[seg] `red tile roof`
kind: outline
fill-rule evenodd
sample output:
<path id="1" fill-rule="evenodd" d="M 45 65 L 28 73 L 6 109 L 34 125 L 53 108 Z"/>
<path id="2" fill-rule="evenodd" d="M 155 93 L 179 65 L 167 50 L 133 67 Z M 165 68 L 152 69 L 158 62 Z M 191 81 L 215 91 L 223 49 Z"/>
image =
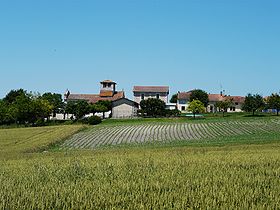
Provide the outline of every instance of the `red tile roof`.
<path id="1" fill-rule="evenodd" d="M 178 99 L 181 100 L 190 100 L 190 98 L 192 91 L 187 91 L 189 92 L 179 92 L 178 95 Z"/>
<path id="2" fill-rule="evenodd" d="M 245 99 L 245 97 L 241 96 L 227 96 L 225 97 L 231 99 L 232 97 L 233 101 L 233 102 L 242 103 L 244 103 Z"/>
<path id="3" fill-rule="evenodd" d="M 114 94 L 114 92 L 112 91 L 100 91 L 100 96 L 103 97 L 112 97 Z"/>
<path id="4" fill-rule="evenodd" d="M 67 99 L 68 100 L 74 100 L 72 101 L 79 100 L 85 100 L 89 102 L 90 103 L 95 103 L 102 100 L 105 101 L 114 101 L 125 97 L 125 95 L 123 91 L 118 91 L 120 92 L 116 92 L 112 97 L 102 97 L 98 94 L 70 94 Z"/>
<path id="5" fill-rule="evenodd" d="M 209 103 L 210 102 L 212 102 L 223 101 L 225 97 L 223 96 L 225 95 L 217 94 L 208 94 Z"/>
<path id="6" fill-rule="evenodd" d="M 134 86 L 133 91 L 134 92 L 144 92 L 159 93 L 169 93 L 169 87 L 167 86 Z"/>

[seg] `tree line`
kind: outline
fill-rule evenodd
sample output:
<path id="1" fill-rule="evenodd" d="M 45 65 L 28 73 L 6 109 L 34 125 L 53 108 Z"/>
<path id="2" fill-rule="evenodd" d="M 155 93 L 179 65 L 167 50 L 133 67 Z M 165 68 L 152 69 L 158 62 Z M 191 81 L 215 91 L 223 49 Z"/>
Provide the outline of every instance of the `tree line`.
<path id="1" fill-rule="evenodd" d="M 93 113 L 102 112 L 104 117 L 104 113 L 111 110 L 111 102 L 107 101 L 100 101 L 95 104 L 89 104 L 88 102 L 80 100 L 78 101 L 71 101 L 67 103 L 64 103 L 61 94 L 53 93 L 48 92 L 43 94 L 28 92 L 22 89 L 12 90 L 2 99 L 0 99 L 0 125 L 6 124 L 7 125 L 14 124 L 37 125 L 41 125 L 52 116 L 54 117 L 58 114 L 63 114 L 64 116 L 67 114 L 74 114 L 73 120 L 78 120 L 83 118 L 86 114 Z"/>

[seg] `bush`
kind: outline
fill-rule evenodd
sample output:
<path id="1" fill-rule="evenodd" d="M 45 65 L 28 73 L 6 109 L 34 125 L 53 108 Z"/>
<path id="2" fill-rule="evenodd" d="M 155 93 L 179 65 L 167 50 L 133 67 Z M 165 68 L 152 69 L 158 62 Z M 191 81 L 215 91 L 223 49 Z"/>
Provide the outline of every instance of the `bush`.
<path id="1" fill-rule="evenodd" d="M 102 121 L 102 119 L 100 117 L 96 116 L 92 116 L 87 119 L 88 123 L 88 124 L 92 125 L 96 125 L 101 123 Z"/>
<path id="2" fill-rule="evenodd" d="M 45 126 L 45 120 L 41 118 L 39 119 L 35 122 L 33 126 L 38 127 Z"/>

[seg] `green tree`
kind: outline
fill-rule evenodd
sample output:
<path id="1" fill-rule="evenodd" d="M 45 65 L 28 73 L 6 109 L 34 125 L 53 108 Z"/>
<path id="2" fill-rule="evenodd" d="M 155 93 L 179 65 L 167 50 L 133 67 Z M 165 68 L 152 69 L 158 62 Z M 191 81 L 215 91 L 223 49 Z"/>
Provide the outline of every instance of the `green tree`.
<path id="1" fill-rule="evenodd" d="M 26 91 L 22 89 L 17 89 L 19 90 L 12 90 L 4 97 L 3 101 L 7 103 L 7 104 L 11 104 L 16 101 L 16 98 L 20 96 L 26 96 L 28 95 Z"/>
<path id="2" fill-rule="evenodd" d="M 200 101 L 198 100 L 194 100 L 190 102 L 189 103 L 187 110 L 188 110 L 188 111 L 193 113 L 194 119 L 195 117 L 195 115 L 201 113 L 203 113 L 205 110 L 204 104 Z"/>
<path id="3" fill-rule="evenodd" d="M 191 93 L 190 98 L 190 102 L 192 102 L 194 100 L 198 100 L 203 103 L 204 107 L 207 107 L 209 101 L 207 92 L 204 91 L 199 89 L 195 89 L 197 90 L 193 90 Z"/>
<path id="4" fill-rule="evenodd" d="M 268 107 L 272 109 L 276 109 L 277 113 L 277 116 L 279 116 L 280 104 L 280 95 L 276 93 L 268 97 L 267 104 L 268 102 Z"/>
<path id="5" fill-rule="evenodd" d="M 74 114 L 75 115 L 76 106 L 77 102 L 73 101 L 68 101 L 66 105 L 65 106 L 65 113 L 70 114 Z"/>
<path id="6" fill-rule="evenodd" d="M 159 116 L 165 116 L 165 104 L 163 100 L 152 98 L 150 98 L 146 100 L 142 100 L 140 103 L 140 106 L 142 110 L 142 112 L 146 114 L 148 116 L 154 117 Z"/>
<path id="7" fill-rule="evenodd" d="M 53 107 L 52 112 L 53 116 L 55 117 L 57 113 L 58 113 L 63 109 L 63 105 L 62 96 L 61 94 L 53 93 L 47 92 L 49 93 L 44 93 L 40 98 L 48 101 L 52 106 Z"/>
<path id="8" fill-rule="evenodd" d="M 106 106 L 99 103 L 91 105 L 91 113 L 102 113 L 103 115 L 103 120 L 105 117 L 105 113 L 106 111 L 107 113 L 108 109 Z"/>
<path id="9" fill-rule="evenodd" d="M 261 110 L 263 107 L 264 109 L 265 104 L 263 98 L 263 97 L 258 94 L 252 95 L 253 94 L 248 94 L 245 98 L 244 105 L 243 103 L 242 110 L 248 112 L 252 112 L 253 116 L 255 115 L 255 112 Z"/>
<path id="10" fill-rule="evenodd" d="M 177 103 L 178 95 L 179 94 L 176 94 L 172 95 L 171 100 L 170 98 L 170 103 Z"/>
<path id="11" fill-rule="evenodd" d="M 66 109 L 65 107 L 65 112 L 69 114 L 74 114 L 76 118 L 76 119 L 80 119 L 85 116 L 85 115 L 90 113 L 90 106 L 87 101 L 81 100 L 77 101 L 71 101 L 67 102 Z"/>
<path id="12" fill-rule="evenodd" d="M 0 100 L 0 124 L 5 124 L 6 114 L 7 116 L 7 107 L 4 101 L 2 100 Z"/>
<path id="13" fill-rule="evenodd" d="M 216 104 L 216 107 L 220 109 L 221 111 L 222 109 L 223 116 L 223 118 L 226 111 L 227 113 L 228 108 L 230 108 L 233 104 L 233 98 L 228 98 L 222 101 L 218 101 Z"/>
<path id="14" fill-rule="evenodd" d="M 29 117 L 28 121 L 33 124 L 37 121 L 40 120 L 44 121 L 45 118 L 49 118 L 53 110 L 53 106 L 51 105 L 49 101 L 39 98 L 32 100 L 29 106 Z"/>
<path id="15" fill-rule="evenodd" d="M 103 120 L 105 117 L 105 112 L 107 112 L 111 110 L 112 108 L 112 102 L 110 101 L 98 101 L 97 103 L 93 104 L 90 105 L 90 112 L 94 114 L 95 113 L 102 113 L 103 115 Z"/>

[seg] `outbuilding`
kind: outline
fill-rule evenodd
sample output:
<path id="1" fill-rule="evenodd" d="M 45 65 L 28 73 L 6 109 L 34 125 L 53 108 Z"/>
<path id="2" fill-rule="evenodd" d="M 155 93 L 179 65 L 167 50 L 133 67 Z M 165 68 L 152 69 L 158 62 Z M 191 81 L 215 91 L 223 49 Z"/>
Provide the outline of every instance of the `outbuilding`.
<path id="1" fill-rule="evenodd" d="M 116 100 L 112 102 L 112 118 L 132 118 L 137 117 L 137 112 L 139 108 L 139 104 L 133 101 L 126 98 L 122 98 L 117 100 Z"/>

